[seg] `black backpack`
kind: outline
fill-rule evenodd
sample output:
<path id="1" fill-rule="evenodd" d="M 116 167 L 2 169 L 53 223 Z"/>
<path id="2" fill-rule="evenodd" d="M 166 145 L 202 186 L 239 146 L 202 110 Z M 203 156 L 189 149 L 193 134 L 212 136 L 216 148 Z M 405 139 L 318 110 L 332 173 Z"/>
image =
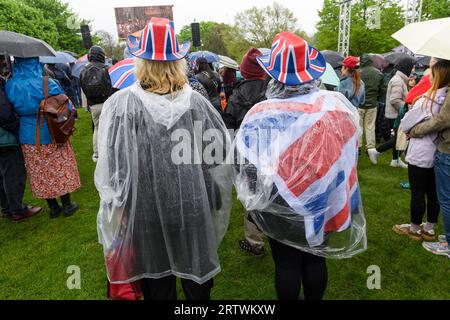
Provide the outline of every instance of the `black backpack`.
<path id="1" fill-rule="evenodd" d="M 98 66 L 94 64 L 89 64 L 83 71 L 81 85 L 83 91 L 87 98 L 90 102 L 99 104 L 105 102 L 109 98 L 112 93 L 112 86 L 108 71 L 105 66 Z"/>

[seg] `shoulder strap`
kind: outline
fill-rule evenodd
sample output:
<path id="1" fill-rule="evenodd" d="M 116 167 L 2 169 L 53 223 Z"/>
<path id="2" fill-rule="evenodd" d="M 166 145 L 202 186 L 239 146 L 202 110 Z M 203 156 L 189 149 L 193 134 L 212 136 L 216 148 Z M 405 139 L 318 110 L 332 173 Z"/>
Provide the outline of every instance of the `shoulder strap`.
<path id="1" fill-rule="evenodd" d="M 46 100 L 48 99 L 49 95 L 49 90 L 48 86 L 49 82 L 49 78 L 48 76 L 44 76 L 44 96 Z"/>

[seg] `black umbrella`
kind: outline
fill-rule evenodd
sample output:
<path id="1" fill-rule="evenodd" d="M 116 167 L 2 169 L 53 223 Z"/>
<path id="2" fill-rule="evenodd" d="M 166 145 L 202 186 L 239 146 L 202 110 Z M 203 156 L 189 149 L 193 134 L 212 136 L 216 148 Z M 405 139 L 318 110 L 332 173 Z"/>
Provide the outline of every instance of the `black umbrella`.
<path id="1" fill-rule="evenodd" d="M 325 59 L 333 68 L 337 68 L 340 67 L 342 62 L 343 62 L 344 58 L 342 55 L 335 51 L 329 50 L 323 50 L 325 51 L 321 51 L 321 52 Z"/>
<path id="2" fill-rule="evenodd" d="M 389 66 L 390 63 L 386 60 L 386 58 L 379 54 L 369 54 L 370 59 L 372 60 L 373 64 L 374 67 L 380 70 L 382 70 Z"/>
<path id="3" fill-rule="evenodd" d="M 427 56 L 420 56 L 422 57 L 417 57 L 417 63 L 423 66 L 425 66 L 429 67 L 430 65 L 431 57 Z"/>
<path id="4" fill-rule="evenodd" d="M 4 30 L 0 30 L 0 53 L 5 53 L 15 57 L 26 58 L 32 57 L 47 56 L 56 56 L 56 52 L 50 45 L 43 41 L 38 39 L 21 34 Z"/>
<path id="5" fill-rule="evenodd" d="M 402 53 L 393 52 L 382 55 L 384 56 L 384 57 L 390 64 L 395 65 L 401 60 L 405 58 L 409 58 L 414 60 L 416 59 L 412 56 L 405 53 Z"/>

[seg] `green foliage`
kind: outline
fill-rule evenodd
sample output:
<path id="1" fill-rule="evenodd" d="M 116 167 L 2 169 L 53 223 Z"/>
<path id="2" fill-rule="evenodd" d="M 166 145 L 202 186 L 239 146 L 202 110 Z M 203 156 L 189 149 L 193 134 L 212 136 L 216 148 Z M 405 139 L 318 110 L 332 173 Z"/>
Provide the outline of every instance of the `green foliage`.
<path id="1" fill-rule="evenodd" d="M 48 43 L 56 50 L 65 50 L 81 54 L 85 52 L 79 28 L 81 19 L 71 11 L 68 4 L 64 3 L 59 0 L 0 0 L 0 29 L 3 29 L 20 33 L 44 40 Z M 73 27 L 69 29 L 68 24 L 70 27 L 72 23 Z"/>
<path id="2" fill-rule="evenodd" d="M 372 0 L 357 0 L 353 2 L 352 13 L 350 48 L 350 54 L 357 55 L 370 52 L 375 53 L 382 53 L 387 52 L 400 44 L 390 36 L 403 27 L 404 21 L 403 9 L 397 1 L 393 0 L 382 0 L 378 1 Z M 325 0 L 323 8 L 319 13 L 320 20 L 317 25 L 317 45 L 320 50 L 337 50 L 338 35 L 339 29 L 339 6 L 338 1 L 332 0 Z M 368 29 L 367 22 L 369 18 L 368 8 L 377 4 L 379 5 L 381 14 L 380 29 Z"/>
<path id="3" fill-rule="evenodd" d="M 268 6 L 263 8 L 254 7 L 239 13 L 235 17 L 233 25 L 208 21 L 206 22 L 200 22 L 201 39 L 203 44 L 202 50 L 208 50 L 219 54 L 228 56 L 238 61 L 240 61 L 249 48 L 254 47 L 259 48 L 263 47 L 270 48 L 274 38 L 279 32 L 286 31 L 294 32 L 309 41 L 311 40 L 306 33 L 298 29 L 297 24 L 297 19 L 292 11 L 276 2 L 272 6 Z M 192 41 L 191 25 L 186 25 L 181 30 L 178 37 L 182 41 Z"/>
<path id="4" fill-rule="evenodd" d="M 57 28 L 47 17 L 41 10 L 29 6 L 19 1 L 9 0 L 0 0 L 0 29 L 12 31 L 20 33 L 37 38 L 41 39 L 45 41 L 55 48 L 58 47 L 58 39 L 59 37 Z"/>
<path id="5" fill-rule="evenodd" d="M 292 11 L 289 9 L 276 2 L 272 6 L 268 6 L 263 8 L 254 7 L 237 14 L 235 18 L 235 22 L 236 30 L 241 37 L 251 43 L 258 47 L 270 48 L 274 38 L 278 33 L 285 31 L 295 32 L 298 31 L 297 24 L 297 19 Z"/>
<path id="6" fill-rule="evenodd" d="M 200 21 L 200 33 L 202 45 L 201 49 L 192 47 L 192 51 L 199 50 L 205 50 L 213 52 L 222 55 L 228 56 L 228 52 L 225 41 L 227 35 L 230 31 L 231 27 L 227 24 L 214 22 L 210 21 Z M 192 42 L 192 34 L 190 25 L 185 25 L 181 30 L 179 34 L 179 39 L 181 42 L 188 41 Z"/>
<path id="7" fill-rule="evenodd" d="M 70 19 L 81 20 L 72 11 L 67 3 L 64 3 L 59 0 L 21 0 L 26 4 L 43 12 L 47 20 L 54 24 L 58 32 L 57 49 L 71 51 L 77 53 L 82 53 L 85 51 L 80 33 L 79 27 L 75 26 L 72 28 L 67 27 Z"/>
<path id="8" fill-rule="evenodd" d="M 422 20 L 426 20 L 442 18 L 450 17 L 450 5 L 449 0 L 423 0 L 422 15 Z"/>

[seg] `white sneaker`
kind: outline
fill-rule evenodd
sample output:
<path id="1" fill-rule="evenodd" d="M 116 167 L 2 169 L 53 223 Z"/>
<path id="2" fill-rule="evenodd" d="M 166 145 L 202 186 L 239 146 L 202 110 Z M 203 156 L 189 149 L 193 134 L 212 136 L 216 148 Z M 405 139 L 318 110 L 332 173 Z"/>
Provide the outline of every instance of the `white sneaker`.
<path id="1" fill-rule="evenodd" d="M 401 159 L 397 159 L 399 160 L 392 160 L 390 166 L 394 168 L 399 168 L 408 169 L 408 165 L 404 163 Z"/>
<path id="2" fill-rule="evenodd" d="M 446 236 L 445 235 L 441 235 L 438 237 L 438 241 L 442 243 L 448 242 L 447 241 Z"/>
<path id="3" fill-rule="evenodd" d="M 92 157 L 92 161 L 95 163 L 97 163 L 98 159 L 99 158 L 93 155 Z"/>
<path id="4" fill-rule="evenodd" d="M 373 165 L 377 165 L 377 159 L 380 154 L 375 148 L 371 148 L 373 149 L 369 149 L 367 150 L 369 157 L 369 158 Z"/>

